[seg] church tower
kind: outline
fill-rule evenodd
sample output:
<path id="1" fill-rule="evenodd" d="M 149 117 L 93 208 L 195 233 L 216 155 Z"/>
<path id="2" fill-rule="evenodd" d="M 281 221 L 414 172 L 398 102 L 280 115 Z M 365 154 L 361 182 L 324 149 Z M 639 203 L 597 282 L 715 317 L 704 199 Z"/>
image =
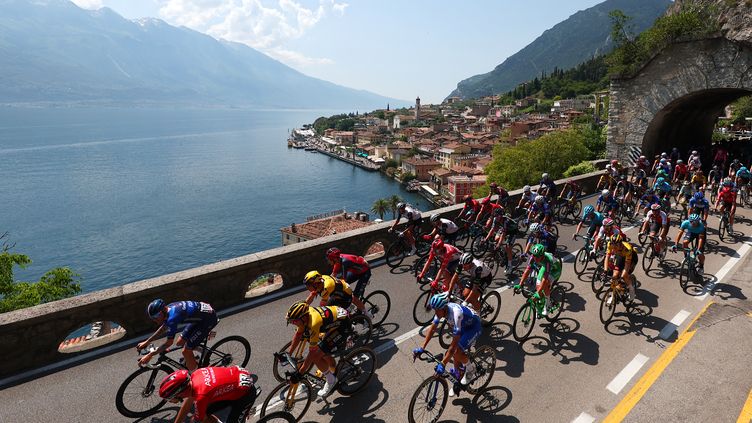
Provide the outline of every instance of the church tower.
<path id="1" fill-rule="evenodd" d="M 420 98 L 418 97 L 416 98 L 415 111 L 415 119 L 416 121 L 420 120 Z"/>

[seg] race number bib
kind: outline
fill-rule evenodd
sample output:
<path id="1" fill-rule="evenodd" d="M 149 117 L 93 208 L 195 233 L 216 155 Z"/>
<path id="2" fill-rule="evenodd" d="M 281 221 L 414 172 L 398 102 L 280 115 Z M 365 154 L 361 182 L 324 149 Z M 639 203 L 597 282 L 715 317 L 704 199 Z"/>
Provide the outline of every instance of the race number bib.
<path id="1" fill-rule="evenodd" d="M 205 313 L 211 313 L 214 311 L 210 304 L 204 303 L 205 302 L 200 302 L 200 312 Z"/>

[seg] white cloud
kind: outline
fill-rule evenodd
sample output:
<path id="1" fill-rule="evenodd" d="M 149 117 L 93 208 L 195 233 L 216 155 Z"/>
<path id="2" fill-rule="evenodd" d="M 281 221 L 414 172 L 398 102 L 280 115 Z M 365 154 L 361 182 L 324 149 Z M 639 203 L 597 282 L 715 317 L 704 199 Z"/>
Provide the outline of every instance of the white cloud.
<path id="1" fill-rule="evenodd" d="M 332 60 L 325 58 L 313 58 L 288 49 L 286 45 L 289 41 L 299 38 L 321 21 L 330 11 L 342 15 L 348 5 L 331 0 L 320 0 L 317 7 L 309 8 L 294 0 L 277 0 L 273 3 L 260 0 L 158 0 L 160 7 L 159 12 L 161 17 L 173 24 L 182 25 L 218 38 L 244 43 L 265 53 L 287 64 L 301 66 L 317 64 L 333 64 Z"/>
<path id="2" fill-rule="evenodd" d="M 102 0 L 72 0 L 72 2 L 81 8 L 86 9 L 92 10 L 96 10 L 102 7 L 103 7 L 103 5 Z"/>

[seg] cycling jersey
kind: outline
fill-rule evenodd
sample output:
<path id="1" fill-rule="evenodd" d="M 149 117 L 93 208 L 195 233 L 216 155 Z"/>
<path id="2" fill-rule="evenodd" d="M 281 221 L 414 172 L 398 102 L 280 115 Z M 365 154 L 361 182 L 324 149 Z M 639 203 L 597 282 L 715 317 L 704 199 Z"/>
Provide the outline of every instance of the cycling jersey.
<path id="1" fill-rule="evenodd" d="M 601 194 L 598 198 L 596 204 L 600 206 L 600 205 L 604 205 L 604 210 L 609 209 L 613 209 L 618 208 L 619 204 L 617 199 L 610 194 L 606 197 L 605 197 Z"/>
<path id="2" fill-rule="evenodd" d="M 457 233 L 459 231 L 459 227 L 451 220 L 443 218 L 440 218 L 440 222 L 439 231 L 443 234 L 449 235 Z"/>
<path id="3" fill-rule="evenodd" d="M 682 163 L 683 164 L 677 164 L 675 168 L 675 175 L 680 178 L 687 176 L 688 172 L 688 167 L 686 164 Z"/>
<path id="4" fill-rule="evenodd" d="M 558 281 L 562 271 L 561 264 L 550 252 L 546 252 L 540 262 L 536 262 L 533 256 L 531 255 L 527 265 L 529 269 L 538 269 L 537 280 L 539 283 L 545 279 L 551 279 L 554 281 Z"/>
<path id="5" fill-rule="evenodd" d="M 192 396 L 195 400 L 194 407 L 195 407 L 194 418 L 198 421 L 203 421 L 207 415 L 207 408 L 212 404 L 224 401 L 234 401 L 242 398 L 252 392 L 253 386 L 253 379 L 250 373 L 246 369 L 236 366 L 230 367 L 208 367 L 198 369 L 191 374 L 191 380 Z"/>
<path id="6" fill-rule="evenodd" d="M 478 279 L 490 277 L 492 272 L 490 268 L 484 263 L 478 259 L 473 259 L 471 262 L 471 267 L 468 272 L 474 279 Z M 461 266 L 458 266 L 455 272 L 458 275 L 462 273 L 463 269 Z"/>
<path id="7" fill-rule="evenodd" d="M 701 234 L 705 232 L 705 227 L 701 220 L 697 226 L 692 226 L 689 220 L 686 220 L 681 223 L 680 229 L 686 233 L 694 234 L 697 235 Z"/>
<path id="8" fill-rule="evenodd" d="M 615 246 L 609 241 L 607 248 L 607 253 L 616 257 L 624 257 L 626 264 L 631 264 L 633 256 L 636 252 L 633 247 L 629 242 L 621 241 L 622 247 L 617 253 Z"/>
<path id="9" fill-rule="evenodd" d="M 537 198 L 537 194 L 532 192 L 527 193 L 526 195 L 524 192 L 521 196 L 522 202 L 524 203 L 526 202 L 531 204 L 534 203 L 535 199 Z"/>
<path id="10" fill-rule="evenodd" d="M 608 234 L 606 234 L 606 231 L 604 226 L 601 227 L 599 231 L 598 237 L 610 236 L 617 233 L 621 234 L 623 237 L 625 236 L 621 229 L 617 226 L 615 225 L 614 224 Z"/>
<path id="11" fill-rule="evenodd" d="M 458 262 L 461 255 L 462 254 L 460 250 L 454 246 L 445 243 L 443 247 L 437 251 L 436 251 L 435 247 L 431 249 L 428 260 L 430 262 L 436 255 L 441 259 L 441 263 L 440 267 L 443 268 L 449 269 L 450 271 L 454 271 L 455 262 L 459 263 Z M 452 262 L 452 266 L 448 265 Z"/>
<path id="12" fill-rule="evenodd" d="M 480 211 L 481 207 L 481 203 L 476 200 L 471 198 L 470 203 L 465 202 L 465 204 L 462 210 L 461 211 L 460 216 L 464 216 L 462 215 L 468 216 L 476 214 Z"/>
<path id="13" fill-rule="evenodd" d="M 590 220 L 589 225 L 591 229 L 597 227 L 601 225 L 605 217 L 605 215 L 599 212 L 592 212 L 593 216 Z M 587 219 L 583 211 L 582 223 L 586 223 Z"/>
<path id="14" fill-rule="evenodd" d="M 537 214 L 541 213 L 545 216 L 547 216 L 551 214 L 551 209 L 549 205 L 544 200 L 543 204 L 538 204 L 537 202 L 533 202 L 533 203 L 530 207 L 530 209 L 533 213 L 533 215 L 537 215 Z"/>
<path id="15" fill-rule="evenodd" d="M 658 204 L 660 203 L 660 199 L 657 195 L 653 194 L 644 194 L 640 199 L 642 205 L 647 205 Z"/>
<path id="16" fill-rule="evenodd" d="M 321 340 L 321 331 L 325 333 L 327 329 L 339 320 L 343 320 L 349 317 L 345 308 L 334 306 L 326 306 L 324 307 L 309 307 L 309 314 L 310 318 L 308 323 L 298 329 L 298 333 L 301 334 L 303 340 L 307 340 L 310 345 L 317 345 Z"/>
<path id="17" fill-rule="evenodd" d="M 481 213 L 485 213 L 487 212 L 493 214 L 494 210 L 503 208 L 504 207 L 498 204 L 489 202 L 481 207 Z"/>
<path id="18" fill-rule="evenodd" d="M 188 348 L 194 348 L 207 336 L 209 332 L 217 323 L 217 316 L 211 305 L 207 303 L 192 301 L 182 301 L 168 304 L 167 317 L 163 324 L 168 330 L 166 337 L 173 340 L 178 331 L 178 325 L 183 324 L 187 324 L 180 335 L 187 341 Z"/>
<path id="19" fill-rule="evenodd" d="M 550 252 L 555 250 L 558 237 L 554 234 L 545 230 L 546 229 L 540 229 L 540 232 L 538 236 L 531 235 L 528 239 L 528 243 L 538 243 L 543 244 L 546 248 L 546 250 Z"/>
<path id="20" fill-rule="evenodd" d="M 348 284 L 343 280 L 326 275 L 322 275 L 323 283 L 320 288 L 317 289 L 317 293 L 321 296 L 321 301 L 325 302 L 329 301 L 330 297 L 334 299 L 347 299 L 352 297 L 352 291 Z"/>
<path id="21" fill-rule="evenodd" d="M 415 222 L 421 220 L 421 212 L 412 206 L 406 206 L 404 211 L 398 213 L 398 219 L 404 216 L 409 222 Z"/>
<path id="22" fill-rule="evenodd" d="M 667 215 L 664 211 L 660 210 L 656 212 L 652 210 L 651 210 L 647 212 L 646 218 L 648 221 L 652 221 L 658 223 L 662 225 L 666 225 L 668 221 L 667 219 Z"/>
<path id="23" fill-rule="evenodd" d="M 689 160 L 688 158 L 688 163 L 690 167 L 695 168 L 700 168 L 701 166 L 701 161 L 699 156 L 690 156 Z"/>
<path id="24" fill-rule="evenodd" d="M 689 207 L 692 209 L 696 209 L 702 211 L 709 208 L 709 204 L 707 200 L 707 199 L 704 198 L 698 201 L 693 197 L 689 202 Z"/>
<path id="25" fill-rule="evenodd" d="M 362 257 L 356 255 L 346 254 L 340 254 L 340 259 L 333 265 L 332 274 L 343 279 L 347 279 L 348 274 L 355 276 L 358 276 L 370 271 L 370 267 L 367 261 Z"/>
<path id="26" fill-rule="evenodd" d="M 660 191 L 666 193 L 670 192 L 672 188 L 670 184 L 664 181 L 665 182 L 660 183 L 656 183 L 653 187 L 654 192 L 655 191 Z"/>
<path id="27" fill-rule="evenodd" d="M 451 302 L 447 304 L 447 317 L 446 319 L 453 329 L 452 334 L 455 336 L 462 333 L 467 330 L 472 330 L 476 325 L 476 323 L 480 324 L 480 318 L 471 308 L 455 303 Z M 438 324 L 440 320 L 438 316 L 434 316 L 433 321 L 434 324 Z"/>
<path id="28" fill-rule="evenodd" d="M 692 197 L 693 194 L 690 186 L 686 186 L 682 185 L 682 187 L 679 191 L 677 197 L 679 197 L 680 203 L 683 199 L 685 201 L 683 202 L 688 202 Z"/>
<path id="29" fill-rule="evenodd" d="M 547 196 L 553 198 L 556 194 L 556 185 L 554 181 L 549 179 L 550 180 L 541 180 L 539 183 L 539 193 L 541 188 L 545 186 L 547 189 Z"/>
<path id="30" fill-rule="evenodd" d="M 715 183 L 720 183 L 723 176 L 722 172 L 720 171 L 711 170 L 708 176 L 708 181 L 711 181 Z"/>
<path id="31" fill-rule="evenodd" d="M 695 174 L 692 178 L 691 180 L 691 184 L 705 185 L 707 182 L 707 180 L 705 176 L 703 175 L 699 175 Z"/>
<path id="32" fill-rule="evenodd" d="M 733 204 L 735 202 L 736 198 L 736 191 L 731 187 L 724 187 L 718 192 L 718 197 L 724 202 Z"/>

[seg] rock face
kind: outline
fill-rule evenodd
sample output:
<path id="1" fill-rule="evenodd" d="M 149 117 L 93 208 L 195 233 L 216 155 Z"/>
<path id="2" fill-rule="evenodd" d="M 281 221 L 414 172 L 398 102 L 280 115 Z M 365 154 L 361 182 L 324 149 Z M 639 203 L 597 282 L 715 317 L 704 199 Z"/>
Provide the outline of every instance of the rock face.
<path id="1" fill-rule="evenodd" d="M 641 153 L 647 155 L 656 154 L 674 147 L 679 147 L 682 152 L 690 149 L 709 150 L 714 124 L 726 105 L 743 96 L 752 94 L 752 1 L 741 0 L 735 2 L 707 0 L 702 2 L 707 6 L 719 8 L 722 31 L 718 38 L 681 42 L 671 45 L 659 53 L 636 74 L 628 78 L 612 80 L 607 151 L 610 158 L 634 158 Z M 675 4 L 668 13 L 676 10 L 681 4 Z"/>

